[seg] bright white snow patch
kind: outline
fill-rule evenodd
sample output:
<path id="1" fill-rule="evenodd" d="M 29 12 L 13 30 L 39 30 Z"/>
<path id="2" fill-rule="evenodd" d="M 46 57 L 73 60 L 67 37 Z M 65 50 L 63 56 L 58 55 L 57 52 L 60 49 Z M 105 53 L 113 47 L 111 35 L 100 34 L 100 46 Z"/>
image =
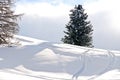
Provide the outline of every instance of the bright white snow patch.
<path id="1" fill-rule="evenodd" d="M 20 36 L 14 36 L 17 37 L 15 38 L 20 40 L 23 46 L 19 47 L 6 47 L 0 48 L 0 80 L 119 80 L 120 78 L 120 52 L 118 51 L 109 51 L 105 50 L 88 48 L 82 47 L 66 44 L 61 44 L 53 43 L 41 40 L 31 38 Z"/>
<path id="2" fill-rule="evenodd" d="M 0 58 L 0 61 L 4 60 L 2 59 L 4 58 Z"/>

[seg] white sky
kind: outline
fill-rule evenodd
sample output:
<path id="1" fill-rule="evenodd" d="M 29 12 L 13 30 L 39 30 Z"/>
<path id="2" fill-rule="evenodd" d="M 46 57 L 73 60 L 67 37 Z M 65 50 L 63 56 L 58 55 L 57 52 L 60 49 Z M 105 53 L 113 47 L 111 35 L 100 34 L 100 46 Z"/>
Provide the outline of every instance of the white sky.
<path id="1" fill-rule="evenodd" d="M 72 9 L 73 9 L 75 4 L 70 4 L 70 0 L 68 5 L 64 0 L 54 0 L 50 2 L 39 1 L 39 0 L 35 2 L 22 1 L 18 3 L 17 2 L 16 11 L 18 13 L 24 13 L 23 19 L 21 21 L 20 25 L 21 29 L 20 34 L 29 36 L 41 39 L 43 39 L 55 42 L 60 42 L 60 40 L 64 35 L 63 30 L 65 30 L 65 25 L 69 20 L 69 10 Z M 83 6 L 88 14 L 89 18 L 88 20 L 90 20 L 93 26 L 94 30 L 93 34 L 94 38 L 93 37 L 95 47 L 99 48 L 112 49 L 120 50 L 119 43 L 120 39 L 119 35 L 120 37 L 120 4 L 119 6 L 120 0 L 85 0 L 87 1 L 83 2 Z M 77 4 L 79 3 L 72 0 L 71 1 Z M 34 28 L 36 30 L 33 30 L 33 26 Z"/>
<path id="2" fill-rule="evenodd" d="M 66 5 L 62 3 L 60 3 L 60 4 L 55 6 L 50 4 L 51 3 L 47 3 L 43 2 L 45 3 L 28 3 L 27 5 L 27 3 L 23 5 L 18 5 L 17 8 L 17 12 L 21 13 L 21 12 L 26 14 L 27 15 L 36 15 L 40 17 L 52 17 L 65 16 L 67 14 L 68 14 L 69 11 L 72 7 L 70 5 Z"/>

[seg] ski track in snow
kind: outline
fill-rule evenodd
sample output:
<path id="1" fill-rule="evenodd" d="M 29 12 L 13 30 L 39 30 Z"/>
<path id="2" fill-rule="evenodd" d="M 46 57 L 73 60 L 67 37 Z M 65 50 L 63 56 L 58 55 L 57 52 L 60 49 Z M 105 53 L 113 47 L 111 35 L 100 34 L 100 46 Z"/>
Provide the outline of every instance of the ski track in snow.
<path id="1" fill-rule="evenodd" d="M 107 51 L 109 59 L 109 60 L 108 64 L 109 63 L 105 68 L 105 69 L 97 74 L 95 74 L 97 75 L 87 80 L 94 80 L 104 73 L 112 67 L 115 60 L 115 56 L 112 52 L 108 51 Z"/>
<path id="2" fill-rule="evenodd" d="M 112 67 L 115 60 L 115 56 L 112 52 L 108 51 L 107 51 L 109 59 L 108 65 L 103 69 L 105 70 L 103 70 L 97 74 L 95 74 L 97 75 L 88 79 L 89 80 L 94 80 L 100 76 L 101 75 Z M 73 73 L 72 80 L 77 80 L 77 79 L 79 76 L 84 70 L 86 66 L 84 65 L 88 63 L 86 63 L 86 57 L 85 59 L 87 52 L 91 51 L 89 49 L 88 50 L 82 53 L 83 54 L 78 57 L 81 59 L 82 63 L 82 68 L 74 74 Z M 80 64 L 80 66 L 81 66 L 81 65 Z"/>
<path id="3" fill-rule="evenodd" d="M 85 62 L 86 64 L 85 59 L 85 57 L 87 53 L 87 52 L 91 51 L 89 49 L 87 50 L 86 51 L 82 53 L 83 54 L 78 57 L 82 60 L 82 68 L 72 76 L 72 80 L 77 80 L 77 79 L 82 72 L 83 72 L 85 68 Z"/>

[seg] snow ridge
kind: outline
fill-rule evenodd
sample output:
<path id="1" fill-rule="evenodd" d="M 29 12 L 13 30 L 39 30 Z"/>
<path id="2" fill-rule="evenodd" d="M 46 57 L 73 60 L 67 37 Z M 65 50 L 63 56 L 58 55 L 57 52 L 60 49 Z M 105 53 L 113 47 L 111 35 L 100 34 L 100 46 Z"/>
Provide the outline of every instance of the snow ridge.
<path id="1" fill-rule="evenodd" d="M 118 51 L 102 50 L 100 49 L 88 48 L 72 45 L 66 44 L 54 43 L 42 40 L 21 36 L 16 36 L 16 39 L 20 40 L 20 43 L 23 44 L 19 47 L 8 47 L 0 48 L 0 80 L 120 80 L 120 52 Z"/>

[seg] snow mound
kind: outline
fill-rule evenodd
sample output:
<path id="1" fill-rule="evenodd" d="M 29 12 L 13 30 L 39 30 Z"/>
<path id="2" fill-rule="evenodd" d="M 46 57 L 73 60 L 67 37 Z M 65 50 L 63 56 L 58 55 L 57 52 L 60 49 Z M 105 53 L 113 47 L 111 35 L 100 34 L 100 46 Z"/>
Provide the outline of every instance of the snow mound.
<path id="1" fill-rule="evenodd" d="M 99 49 L 89 48 L 82 47 L 66 44 L 64 44 L 54 43 L 42 40 L 35 39 L 27 37 L 20 36 L 16 35 L 16 39 L 19 39 L 22 46 L 16 47 L 6 47 L 0 48 L 0 80 L 119 80 L 120 78 L 120 52 L 118 51 L 111 51 Z"/>

